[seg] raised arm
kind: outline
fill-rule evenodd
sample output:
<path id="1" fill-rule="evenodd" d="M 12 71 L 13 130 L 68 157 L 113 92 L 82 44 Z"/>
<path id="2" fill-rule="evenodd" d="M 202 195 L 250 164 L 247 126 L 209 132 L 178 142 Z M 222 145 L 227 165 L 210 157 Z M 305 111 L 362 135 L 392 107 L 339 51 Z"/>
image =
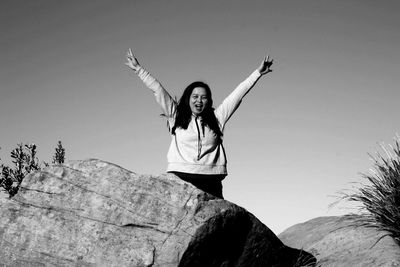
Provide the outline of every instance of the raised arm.
<path id="1" fill-rule="evenodd" d="M 260 77 L 272 71 L 271 67 L 274 61 L 267 56 L 263 60 L 260 65 L 250 76 L 237 86 L 229 96 L 225 98 L 221 105 L 216 108 L 215 113 L 221 125 L 222 129 L 224 128 L 226 123 L 239 106 L 243 98 L 250 90 L 256 83 Z"/>
<path id="2" fill-rule="evenodd" d="M 155 98 L 157 102 L 161 107 L 165 116 L 169 118 L 173 117 L 176 110 L 177 103 L 157 80 L 147 71 L 140 65 L 138 61 L 133 54 L 131 49 L 129 49 L 126 56 L 127 62 L 124 64 L 126 65 L 135 72 L 138 76 L 149 89 L 151 89 L 154 94 Z"/>

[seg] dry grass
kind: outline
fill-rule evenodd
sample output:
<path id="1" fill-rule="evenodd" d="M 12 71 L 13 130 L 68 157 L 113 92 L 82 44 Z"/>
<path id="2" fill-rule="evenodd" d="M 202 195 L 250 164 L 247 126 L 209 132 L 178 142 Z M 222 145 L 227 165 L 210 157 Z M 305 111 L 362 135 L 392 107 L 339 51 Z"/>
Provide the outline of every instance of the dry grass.
<path id="1" fill-rule="evenodd" d="M 367 183 L 362 183 L 359 188 L 350 193 L 342 193 L 341 199 L 358 203 L 358 214 L 353 214 L 347 215 L 347 218 L 353 221 L 353 225 L 358 226 L 370 227 L 387 232 L 381 237 L 390 236 L 400 245 L 400 139 L 398 135 L 395 140 L 395 146 L 390 146 L 381 145 L 382 152 L 377 152 L 375 156 L 370 155 L 374 163 L 373 167 L 368 174 L 361 174 L 366 179 Z"/>
<path id="2" fill-rule="evenodd" d="M 312 255 L 310 258 L 310 256 L 306 251 L 305 254 L 303 249 L 301 249 L 298 257 L 296 262 L 293 267 L 316 267 L 317 265 L 316 260 Z"/>

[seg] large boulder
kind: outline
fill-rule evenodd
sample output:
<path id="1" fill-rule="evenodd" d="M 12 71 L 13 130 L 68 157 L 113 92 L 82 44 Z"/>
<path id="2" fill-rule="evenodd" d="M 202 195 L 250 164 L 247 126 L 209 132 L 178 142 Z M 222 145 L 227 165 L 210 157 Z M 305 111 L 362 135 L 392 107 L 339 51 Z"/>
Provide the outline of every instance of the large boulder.
<path id="1" fill-rule="evenodd" d="M 219 199 L 201 191 L 171 174 L 164 174 L 159 176 L 141 175 L 128 171 L 118 166 L 98 160 L 93 159 L 82 161 L 73 161 L 61 166 L 50 166 L 25 178 L 18 194 L 11 199 L 2 194 L 0 200 L 0 263 L 6 266 L 189 266 L 301 266 L 303 261 L 316 261 L 311 255 L 301 250 L 293 249 L 284 245 L 270 230 L 251 214 L 244 209 L 225 200 Z"/>
<path id="2" fill-rule="evenodd" d="M 332 216 L 330 217 L 319 217 L 300 224 L 294 225 L 283 232 L 278 236 L 284 243 L 295 248 L 304 249 L 311 252 L 317 258 L 318 266 L 328 267 L 347 266 L 355 267 L 376 266 L 389 267 L 400 266 L 400 247 L 395 243 L 394 239 L 388 236 L 386 232 L 379 231 L 373 228 L 354 226 L 354 220 L 348 220 L 346 216 Z"/>

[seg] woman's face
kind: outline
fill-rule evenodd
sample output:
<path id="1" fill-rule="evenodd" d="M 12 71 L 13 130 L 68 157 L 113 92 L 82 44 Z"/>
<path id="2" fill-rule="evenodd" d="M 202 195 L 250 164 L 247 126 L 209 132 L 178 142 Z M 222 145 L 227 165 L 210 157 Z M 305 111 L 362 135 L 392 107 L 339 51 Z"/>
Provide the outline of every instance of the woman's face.
<path id="1" fill-rule="evenodd" d="M 202 87 L 197 87 L 195 88 L 194 88 L 191 94 L 189 101 L 189 105 L 193 114 L 198 115 L 200 115 L 206 108 L 208 104 L 209 100 L 206 90 Z"/>

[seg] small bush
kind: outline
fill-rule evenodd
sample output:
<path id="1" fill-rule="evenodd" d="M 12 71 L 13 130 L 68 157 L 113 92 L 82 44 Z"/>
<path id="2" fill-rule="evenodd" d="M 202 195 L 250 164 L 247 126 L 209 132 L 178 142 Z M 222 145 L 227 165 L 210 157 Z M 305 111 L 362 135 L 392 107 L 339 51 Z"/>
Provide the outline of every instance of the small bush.
<path id="1" fill-rule="evenodd" d="M 41 169 L 38 158 L 36 156 L 37 150 L 37 146 L 34 144 L 18 144 L 16 148 L 11 151 L 12 162 L 14 166 L 12 168 L 3 164 L 0 165 L 1 172 L 0 173 L 0 186 L 4 188 L 9 194 L 10 198 L 14 196 L 18 191 L 23 180 L 26 175 L 30 173 Z M 65 150 L 62 146 L 61 141 L 59 141 L 57 146 L 55 155 L 53 157 L 53 163 L 60 164 L 64 163 L 65 157 Z M 48 166 L 48 164 L 43 161 L 42 165 Z"/>
<path id="2" fill-rule="evenodd" d="M 361 214 L 353 214 L 346 216 L 354 222 L 356 226 L 362 226 L 374 228 L 388 232 L 381 237 L 389 235 L 394 239 L 400 245 L 400 137 L 395 138 L 395 146 L 388 147 L 381 145 L 384 154 L 377 152 L 375 156 L 370 155 L 374 163 L 374 165 L 369 174 L 361 174 L 367 180 L 368 184 L 361 184 L 360 188 L 351 193 L 342 193 L 342 199 L 350 201 L 359 204 L 358 209 Z"/>
<path id="3" fill-rule="evenodd" d="M 62 145 L 61 141 L 58 141 L 57 147 L 55 149 L 55 155 L 53 157 L 53 164 L 63 164 L 65 160 L 65 150 Z"/>

